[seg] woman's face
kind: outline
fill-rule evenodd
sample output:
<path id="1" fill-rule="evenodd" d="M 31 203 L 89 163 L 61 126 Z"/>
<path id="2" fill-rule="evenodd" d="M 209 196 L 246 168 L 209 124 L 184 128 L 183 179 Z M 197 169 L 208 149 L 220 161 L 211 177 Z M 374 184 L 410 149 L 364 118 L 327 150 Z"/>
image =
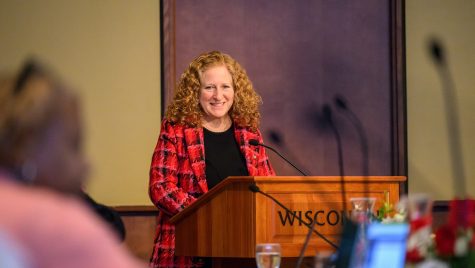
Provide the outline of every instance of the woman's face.
<path id="1" fill-rule="evenodd" d="M 76 100 L 70 99 L 62 103 L 61 112 L 45 131 L 44 135 L 40 139 L 34 151 L 34 160 L 37 167 L 37 177 L 33 183 L 67 193 L 78 193 L 82 188 L 89 169 L 88 163 L 86 161 L 81 149 L 81 130 L 79 108 Z"/>
<path id="2" fill-rule="evenodd" d="M 218 66 L 213 66 L 201 73 L 200 78 L 200 104 L 205 114 L 204 120 L 208 122 L 224 119 L 228 117 L 228 113 L 232 106 L 234 99 L 234 91 L 232 77 L 227 68 L 223 64 Z"/>

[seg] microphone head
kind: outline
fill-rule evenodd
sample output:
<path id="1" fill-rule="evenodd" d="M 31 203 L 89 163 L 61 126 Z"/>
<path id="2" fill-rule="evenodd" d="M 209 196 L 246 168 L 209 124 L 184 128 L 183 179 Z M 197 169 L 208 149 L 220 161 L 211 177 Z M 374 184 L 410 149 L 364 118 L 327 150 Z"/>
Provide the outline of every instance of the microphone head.
<path id="1" fill-rule="evenodd" d="M 255 184 L 253 183 L 248 185 L 250 186 L 248 187 L 250 191 L 256 193 L 260 192 L 260 188 Z"/>
<path id="2" fill-rule="evenodd" d="M 347 109 L 347 104 L 346 100 L 341 96 L 337 95 L 334 98 L 334 102 L 337 108 L 345 110 Z"/>
<path id="3" fill-rule="evenodd" d="M 249 140 L 249 144 L 255 146 L 256 146 L 260 145 L 259 141 L 254 139 L 250 139 L 252 140 Z"/>
<path id="4" fill-rule="evenodd" d="M 441 42 L 435 38 L 432 38 L 430 41 L 429 46 L 430 52 L 433 59 L 437 64 L 443 64 L 444 62 L 445 61 L 443 48 Z"/>
<path id="5" fill-rule="evenodd" d="M 281 145 L 282 141 L 282 139 L 281 134 L 274 130 L 270 130 L 269 133 L 269 137 L 272 142 L 278 145 Z"/>

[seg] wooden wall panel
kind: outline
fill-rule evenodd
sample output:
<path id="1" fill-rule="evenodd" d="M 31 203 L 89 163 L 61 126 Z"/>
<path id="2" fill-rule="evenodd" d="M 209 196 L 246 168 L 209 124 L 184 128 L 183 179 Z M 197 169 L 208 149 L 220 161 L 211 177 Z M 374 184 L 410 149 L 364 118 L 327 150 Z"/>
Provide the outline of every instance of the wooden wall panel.
<path id="1" fill-rule="evenodd" d="M 152 206 L 125 206 L 115 208 L 121 216 L 126 230 L 126 238 L 124 242 L 128 249 L 136 256 L 145 261 L 149 261 L 153 249 L 156 226 L 156 217 L 158 212 L 156 208 Z"/>
<path id="2" fill-rule="evenodd" d="M 338 94 L 347 100 L 349 106 L 358 117 L 367 136 L 369 156 L 368 162 L 370 175 L 406 175 L 406 164 L 404 70 L 404 39 L 403 1 L 397 0 L 328 1 L 322 0 L 302 0 L 297 2 L 284 0 L 246 0 L 224 1 L 219 0 L 183 1 L 163 0 L 164 29 L 163 34 L 163 92 L 164 108 L 173 95 L 174 83 L 192 59 L 204 51 L 220 50 L 230 54 L 245 67 L 258 92 L 263 98 L 261 129 L 265 142 L 279 150 L 311 175 L 339 175 L 336 141 L 330 127 L 322 121 L 322 107 L 329 104 L 333 111 L 333 120 L 341 135 L 344 158 L 343 170 L 348 175 L 364 175 L 364 160 L 360 138 L 354 126 L 347 116 L 336 109 L 334 99 Z M 269 154 L 278 175 L 299 175 L 296 171 L 273 154 Z"/>

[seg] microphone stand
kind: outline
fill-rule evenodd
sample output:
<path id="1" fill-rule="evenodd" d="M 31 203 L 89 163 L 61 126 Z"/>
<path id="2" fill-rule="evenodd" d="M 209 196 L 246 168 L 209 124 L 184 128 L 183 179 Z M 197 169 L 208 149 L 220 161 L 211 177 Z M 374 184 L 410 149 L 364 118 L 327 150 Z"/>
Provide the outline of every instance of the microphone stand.
<path id="1" fill-rule="evenodd" d="M 338 162 L 341 185 L 342 190 L 341 190 L 343 206 L 344 213 L 343 214 L 343 218 L 347 214 L 346 195 L 344 180 L 343 154 L 342 151 L 341 138 L 337 128 L 336 128 L 332 119 L 332 113 L 331 109 L 329 105 L 324 105 L 322 112 L 325 119 L 330 126 L 334 134 L 336 140 L 338 151 Z M 305 241 L 300 253 L 296 268 L 300 267 L 303 260 L 304 254 L 308 245 L 310 239 L 311 231 L 313 230 L 316 220 L 313 221 L 311 230 L 307 234 Z"/>
<path id="2" fill-rule="evenodd" d="M 346 219 L 342 232 L 340 243 L 340 247 L 337 254 L 337 258 L 335 264 L 337 268 L 343 268 L 349 267 L 350 263 L 350 259 L 353 251 L 355 235 L 357 231 L 357 226 L 350 220 Z M 348 212 L 346 198 L 346 192 L 344 178 L 345 174 L 344 170 L 344 166 L 341 137 L 339 132 L 336 126 L 333 121 L 332 115 L 332 111 L 329 105 L 324 105 L 322 112 L 324 117 L 329 124 L 334 134 L 337 147 L 338 157 L 338 161 L 339 173 L 341 185 L 341 192 L 344 211 L 344 217 L 347 217 Z"/>
<path id="3" fill-rule="evenodd" d="M 314 219 L 311 224 L 310 229 L 306 236 L 305 240 L 300 252 L 298 260 L 296 266 L 296 268 L 298 268 L 300 267 L 303 260 L 304 255 L 309 243 L 311 235 L 314 230 L 315 225 L 316 223 L 316 219 Z M 334 247 L 338 250 L 338 249 L 335 245 Z"/>
<path id="4" fill-rule="evenodd" d="M 304 176 L 308 176 L 308 175 L 297 167 L 292 163 L 285 157 L 276 150 L 273 148 L 262 143 L 260 143 L 256 140 L 251 140 L 250 139 L 249 144 L 256 146 L 262 146 L 271 150 L 284 160 L 298 171 Z"/>
<path id="5" fill-rule="evenodd" d="M 432 40 L 430 44 L 431 55 L 439 72 L 443 86 L 442 86 L 446 108 L 446 118 L 448 129 L 449 142 L 452 164 L 452 171 L 454 178 L 454 186 L 455 194 L 460 196 L 461 199 L 466 198 L 466 182 L 463 156 L 460 139 L 460 132 L 459 119 L 457 107 L 455 87 L 447 65 L 443 49 L 440 43 L 436 40 Z"/>
<path id="6" fill-rule="evenodd" d="M 323 110 L 323 114 L 330 126 L 334 134 L 336 143 L 337 144 L 338 162 L 339 173 L 341 186 L 341 198 L 342 198 L 344 214 L 346 214 L 348 210 L 347 209 L 346 196 L 346 192 L 344 180 L 345 173 L 344 170 L 344 162 L 343 157 L 341 137 L 340 134 L 333 121 L 332 115 L 332 111 L 329 105 L 324 105 Z"/>
<path id="7" fill-rule="evenodd" d="M 292 148 L 289 148 L 281 134 L 274 130 L 270 130 L 268 135 L 272 143 L 278 146 L 280 151 L 284 150 L 283 151 L 284 153 L 287 157 L 288 158 L 293 160 L 292 162 L 296 163 L 296 166 L 300 167 L 305 174 L 309 174 L 309 169 L 304 167 L 306 166 L 304 165 L 298 161 L 298 157 L 292 152 Z"/>
<path id="8" fill-rule="evenodd" d="M 365 130 L 361 121 L 351 108 L 349 108 L 346 102 L 343 97 L 339 96 L 335 96 L 334 101 L 335 105 L 341 110 L 342 110 L 352 124 L 353 124 L 357 131 L 360 141 L 361 146 L 361 150 L 363 158 L 362 169 L 363 175 L 366 179 L 369 175 L 369 160 L 368 143 L 367 136 Z"/>
<path id="9" fill-rule="evenodd" d="M 369 193 L 369 185 L 368 187 L 369 179 L 369 150 L 368 141 L 366 133 L 362 123 L 358 116 L 354 112 L 353 110 L 349 108 L 346 102 L 343 97 L 339 96 L 334 96 L 334 102 L 336 107 L 343 112 L 348 119 L 353 125 L 357 131 L 360 141 L 362 157 L 363 157 L 362 166 L 362 171 L 364 182 L 364 190 L 367 196 Z"/>

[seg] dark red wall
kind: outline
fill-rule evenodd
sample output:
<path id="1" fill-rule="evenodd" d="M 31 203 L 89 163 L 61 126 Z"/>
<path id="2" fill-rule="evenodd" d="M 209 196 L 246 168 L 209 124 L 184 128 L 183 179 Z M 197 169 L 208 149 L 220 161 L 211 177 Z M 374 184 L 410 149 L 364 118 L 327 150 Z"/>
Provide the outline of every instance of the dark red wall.
<path id="1" fill-rule="evenodd" d="M 321 122 L 322 104 L 332 104 L 335 94 L 344 96 L 353 110 L 360 118 L 369 139 L 369 174 L 374 175 L 403 175 L 394 164 L 402 159 L 397 143 L 406 141 L 394 138 L 394 132 L 402 133 L 399 125 L 394 121 L 395 113 L 401 113 L 394 105 L 394 96 L 400 96 L 403 90 L 402 86 L 395 87 L 393 71 L 395 47 L 393 17 L 394 1 L 384 0 L 335 1 L 317 0 L 235 0 L 231 1 L 213 0 L 183 0 L 179 1 L 163 1 L 164 27 L 164 60 L 170 62 L 165 67 L 165 76 L 174 76 L 176 80 L 190 61 L 203 51 L 220 50 L 231 55 L 244 66 L 263 100 L 261 130 L 267 143 L 277 148 L 294 162 L 312 175 L 339 175 L 335 139 L 329 127 Z M 347 175 L 362 175 L 362 155 L 360 141 L 354 127 L 346 117 L 333 108 L 333 119 L 341 135 L 344 155 L 344 170 Z M 269 152 L 271 160 L 279 175 L 298 175 L 295 171 Z M 165 85 L 164 100 L 169 99 L 172 89 L 169 81 Z M 270 137 L 272 131 L 281 138 L 280 144 Z"/>

